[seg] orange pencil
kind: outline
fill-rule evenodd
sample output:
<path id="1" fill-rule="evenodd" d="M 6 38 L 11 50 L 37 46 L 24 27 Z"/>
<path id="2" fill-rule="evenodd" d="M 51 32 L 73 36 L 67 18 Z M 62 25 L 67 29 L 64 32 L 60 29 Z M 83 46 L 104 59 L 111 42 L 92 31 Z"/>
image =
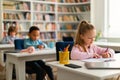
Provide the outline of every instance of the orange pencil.
<path id="1" fill-rule="evenodd" d="M 70 48 L 70 43 L 65 49 L 64 47 L 64 51 L 68 51 L 69 46 Z"/>

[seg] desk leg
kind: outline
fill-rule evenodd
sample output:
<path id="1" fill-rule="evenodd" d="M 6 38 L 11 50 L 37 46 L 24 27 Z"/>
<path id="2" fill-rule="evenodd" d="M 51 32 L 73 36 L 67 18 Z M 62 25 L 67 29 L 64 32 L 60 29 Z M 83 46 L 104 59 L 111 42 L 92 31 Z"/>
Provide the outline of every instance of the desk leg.
<path id="1" fill-rule="evenodd" d="M 25 62 L 23 61 L 17 61 L 15 65 L 16 73 L 16 80 L 25 80 Z"/>
<path id="2" fill-rule="evenodd" d="M 13 68 L 13 64 L 7 61 L 6 64 L 6 80 L 12 80 L 12 76 Z"/>

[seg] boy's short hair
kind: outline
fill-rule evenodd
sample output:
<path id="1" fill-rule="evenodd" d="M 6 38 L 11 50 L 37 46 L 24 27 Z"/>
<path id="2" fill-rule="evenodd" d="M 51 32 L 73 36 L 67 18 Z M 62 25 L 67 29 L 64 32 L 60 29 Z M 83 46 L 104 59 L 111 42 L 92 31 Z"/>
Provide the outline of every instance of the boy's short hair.
<path id="1" fill-rule="evenodd" d="M 11 32 L 16 32 L 17 33 L 16 27 L 12 26 L 10 26 L 8 30 L 8 34 L 9 36 Z"/>
<path id="2" fill-rule="evenodd" d="M 35 30 L 41 30 L 36 26 L 31 26 L 29 30 L 29 34 L 30 33 Z"/>

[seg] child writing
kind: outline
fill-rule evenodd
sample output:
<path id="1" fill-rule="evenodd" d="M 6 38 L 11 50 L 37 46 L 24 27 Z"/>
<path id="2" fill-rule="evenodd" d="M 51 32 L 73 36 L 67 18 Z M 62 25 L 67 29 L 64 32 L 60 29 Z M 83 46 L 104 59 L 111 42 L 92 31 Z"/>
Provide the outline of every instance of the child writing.
<path id="1" fill-rule="evenodd" d="M 15 39 L 17 39 L 16 34 L 17 34 L 16 27 L 12 26 L 10 26 L 8 30 L 8 36 L 4 37 L 1 42 L 3 44 L 13 44 Z"/>
<path id="2" fill-rule="evenodd" d="M 95 42 L 94 41 L 96 35 L 96 31 L 94 26 L 93 25 L 86 22 L 87 21 L 82 21 L 78 26 L 75 42 L 71 52 L 71 59 L 80 60 L 91 58 L 102 58 L 100 57 L 105 58 L 113 57 L 114 53 L 115 53 L 112 49 L 104 48 L 99 47 L 91 43 Z"/>
<path id="3" fill-rule="evenodd" d="M 30 26 L 28 37 L 29 35 L 29 38 L 24 40 L 24 48 L 26 48 L 21 51 L 23 52 L 27 52 L 31 53 L 35 51 L 37 49 L 43 49 L 47 47 L 47 45 L 40 40 L 40 31 L 38 27 L 34 26 L 32 26 L 31 28 Z M 54 79 L 51 67 L 50 67 L 44 64 L 46 63 L 41 60 L 36 60 L 38 61 L 34 61 L 28 62 L 27 61 L 26 66 L 30 66 L 31 69 L 32 67 L 32 71 L 33 69 L 36 74 L 36 80 L 43 80 L 45 76 L 46 72 L 47 73 L 50 79 L 50 80 L 54 80 Z"/>

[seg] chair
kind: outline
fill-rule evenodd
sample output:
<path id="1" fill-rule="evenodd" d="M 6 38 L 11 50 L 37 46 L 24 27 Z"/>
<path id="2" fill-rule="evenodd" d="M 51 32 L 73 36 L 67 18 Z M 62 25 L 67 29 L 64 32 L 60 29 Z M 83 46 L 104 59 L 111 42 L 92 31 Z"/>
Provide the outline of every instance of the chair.
<path id="1" fill-rule="evenodd" d="M 63 41 L 75 41 L 72 39 L 74 38 L 70 36 L 68 37 L 63 37 L 65 36 L 62 37 Z"/>
<path id="2" fill-rule="evenodd" d="M 59 52 L 61 48 L 63 50 L 66 46 L 70 44 L 70 46 L 68 50 L 71 52 L 74 42 L 72 41 L 67 41 L 63 42 L 56 42 L 56 60 L 59 61 Z"/>
<path id="3" fill-rule="evenodd" d="M 16 39 L 15 41 L 14 39 L 15 50 L 20 50 L 24 49 L 24 39 Z"/>
<path id="4" fill-rule="evenodd" d="M 16 39 L 15 41 L 14 39 L 15 50 L 20 50 L 24 49 L 24 39 Z M 28 80 L 32 80 L 32 74 L 35 73 L 33 70 L 29 70 L 29 72 L 27 72 L 29 77 L 28 76 Z M 46 80 L 47 80 L 46 76 L 45 79 Z"/>

